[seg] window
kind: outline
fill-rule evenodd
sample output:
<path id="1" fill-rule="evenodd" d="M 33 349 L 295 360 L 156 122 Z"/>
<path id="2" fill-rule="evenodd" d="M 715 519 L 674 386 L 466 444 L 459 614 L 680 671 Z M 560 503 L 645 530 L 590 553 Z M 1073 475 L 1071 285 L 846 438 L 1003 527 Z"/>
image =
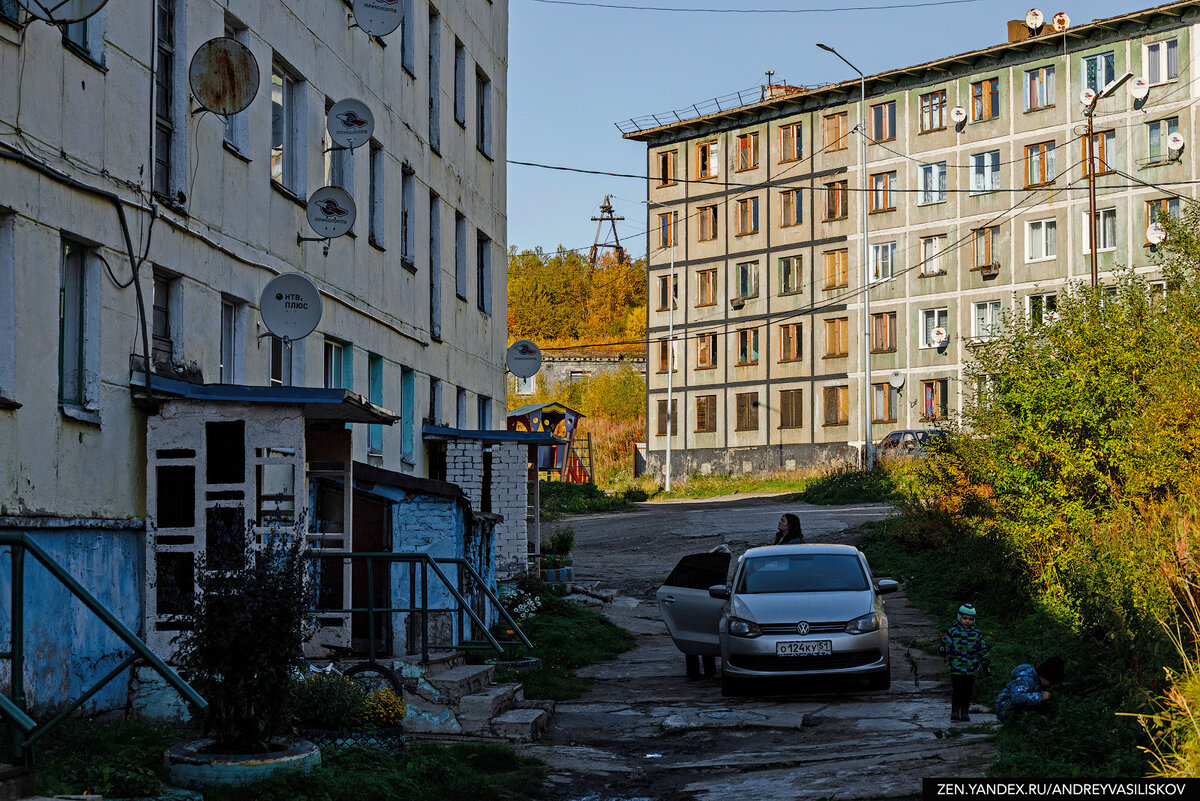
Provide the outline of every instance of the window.
<path id="1" fill-rule="evenodd" d="M 782 190 L 781 195 L 781 227 L 788 227 L 802 223 L 803 216 L 802 211 L 802 197 L 799 190 Z"/>
<path id="2" fill-rule="evenodd" d="M 323 136 L 323 146 L 325 161 L 325 185 L 338 187 L 343 189 L 353 196 L 354 192 L 354 171 L 353 152 L 349 149 L 336 144 L 326 130 Z M 327 117 L 333 106 L 333 101 L 327 98 L 325 104 L 325 108 Z"/>
<path id="3" fill-rule="evenodd" d="M 440 44 L 441 24 L 439 15 L 430 8 L 428 31 L 428 120 L 428 135 L 430 148 L 440 153 L 440 101 L 441 97 L 440 68 L 441 51 Z"/>
<path id="4" fill-rule="evenodd" d="M 898 396 L 898 390 L 888 383 L 872 384 L 872 421 L 878 423 L 888 423 L 895 422 L 897 418 Z"/>
<path id="5" fill-rule="evenodd" d="M 750 328 L 738 330 L 738 356 L 737 365 L 740 366 L 757 364 L 759 359 L 758 350 L 758 328 Z"/>
<path id="6" fill-rule="evenodd" d="M 871 281 L 878 281 L 892 278 L 894 274 L 896 254 L 896 242 L 871 244 Z"/>
<path id="7" fill-rule="evenodd" d="M 1109 153 L 1114 152 L 1115 144 L 1115 130 L 1093 132 L 1093 159 L 1097 168 L 1096 175 L 1103 175 L 1113 172 L 1109 163 L 1107 157 Z M 1087 177 L 1089 169 L 1086 137 L 1081 137 L 1082 148 L 1081 159 L 1084 163 L 1083 168 L 1083 176 Z"/>
<path id="8" fill-rule="evenodd" d="M 678 212 L 666 212 L 658 215 L 659 225 L 659 248 L 667 248 L 677 244 L 677 240 Z"/>
<path id="9" fill-rule="evenodd" d="M 1098 251 L 1116 250 L 1116 208 L 1098 210 L 1096 214 L 1098 233 L 1097 247 Z M 1084 218 L 1084 226 L 1088 233 L 1083 237 L 1085 253 L 1090 253 L 1092 231 L 1088 223 L 1088 216 L 1085 211 Z"/>
<path id="10" fill-rule="evenodd" d="M 492 240 L 485 234 L 477 231 L 477 308 L 484 314 L 489 316 L 492 312 Z"/>
<path id="11" fill-rule="evenodd" d="M 661 151 L 657 155 L 659 179 L 659 186 L 667 186 L 676 183 L 677 179 L 677 164 L 678 150 Z"/>
<path id="12" fill-rule="evenodd" d="M 240 383 L 242 378 L 243 346 L 242 320 L 244 304 L 230 299 L 223 299 L 221 304 L 219 382 L 226 384 Z"/>
<path id="13" fill-rule="evenodd" d="M 490 421 L 491 417 L 492 398 L 485 396 L 477 396 L 477 429 L 486 431 L 491 429 Z"/>
<path id="14" fill-rule="evenodd" d="M 1150 122 L 1148 126 L 1148 152 L 1147 157 L 1149 162 L 1159 162 L 1169 158 L 1170 152 L 1167 143 L 1167 138 L 1178 130 L 1178 117 Z"/>
<path id="15" fill-rule="evenodd" d="M 931 276 L 944 274 L 945 270 L 942 264 L 942 259 L 945 248 L 945 236 L 921 237 L 919 245 L 920 268 L 919 275 L 924 276 Z"/>
<path id="16" fill-rule="evenodd" d="M 736 265 L 737 287 L 737 298 L 748 298 L 757 297 L 759 293 L 759 263 L 755 262 L 744 262 Z"/>
<path id="17" fill-rule="evenodd" d="M 664 338 L 658 339 L 659 349 L 659 365 L 656 373 L 663 374 L 668 372 L 668 364 L 671 364 L 670 372 L 678 372 L 678 360 L 675 353 L 675 341 Z"/>
<path id="18" fill-rule="evenodd" d="M 656 310 L 661 311 L 667 310 L 669 303 L 671 308 L 678 308 L 678 275 L 664 274 L 659 277 L 659 304 Z"/>
<path id="19" fill-rule="evenodd" d="M 779 259 L 779 295 L 795 294 L 802 291 L 801 280 L 802 256 L 795 256 L 783 257 Z"/>
<path id="20" fill-rule="evenodd" d="M 803 352 L 802 335 L 802 323 L 792 323 L 780 325 L 780 353 L 779 362 L 799 361 L 802 357 Z"/>
<path id="21" fill-rule="evenodd" d="M 1145 76 L 1147 81 L 1152 84 L 1157 84 L 1178 79 L 1178 40 L 1173 38 L 1147 45 L 1145 49 Z"/>
<path id="22" fill-rule="evenodd" d="M 441 342 L 442 277 L 443 273 L 441 255 L 441 246 L 442 240 L 440 227 L 441 215 L 441 201 L 438 195 L 430 191 L 429 196 L 429 258 L 428 262 L 429 270 L 429 332 L 432 339 Z"/>
<path id="23" fill-rule="evenodd" d="M 18 18 L 17 5 L 16 0 L 0 0 L 0 17 L 13 22 L 17 22 Z"/>
<path id="24" fill-rule="evenodd" d="M 698 271 L 697 276 L 697 287 L 698 294 L 696 303 L 696 307 L 711 306 L 716 304 L 716 293 L 717 269 L 706 269 Z"/>
<path id="25" fill-rule="evenodd" d="M 718 362 L 717 339 L 717 334 L 712 333 L 710 334 L 702 334 L 697 337 L 697 348 L 696 365 L 697 369 L 708 369 L 715 368 Z"/>
<path id="26" fill-rule="evenodd" d="M 369 402 L 378 406 L 383 406 L 383 357 L 377 354 L 368 354 L 368 398 Z M 368 451 L 375 454 L 380 454 L 383 450 L 383 425 L 378 423 L 368 425 Z"/>
<path id="27" fill-rule="evenodd" d="M 970 155 L 971 169 L 970 189 L 972 193 L 979 193 L 995 191 L 1000 188 L 999 179 L 1000 169 L 1000 150 L 994 150 Z"/>
<path id="28" fill-rule="evenodd" d="M 847 111 L 828 115 L 822 118 L 823 140 L 823 146 L 826 150 L 833 151 L 846 149 L 847 121 Z"/>
<path id="29" fill-rule="evenodd" d="M 99 299 L 98 272 L 92 263 L 92 252 L 84 246 L 71 242 L 64 242 L 62 272 L 59 299 L 59 401 L 66 406 L 96 409 L 99 398 L 99 340 L 97 328 L 99 317 Z"/>
<path id="30" fill-rule="evenodd" d="M 304 163 L 302 137 L 303 112 L 299 107 L 302 94 L 299 89 L 299 82 L 281 63 L 275 62 L 272 67 L 271 85 L 272 119 L 271 179 L 299 196 L 303 194 L 302 176 Z"/>
<path id="31" fill-rule="evenodd" d="M 101 10 L 87 19 L 67 24 L 62 26 L 63 40 L 71 49 L 99 64 L 104 65 L 104 47 L 103 24 L 105 11 Z M 55 9 L 61 4 L 48 4 L 50 8 Z"/>
<path id="32" fill-rule="evenodd" d="M 872 175 L 871 211 L 874 212 L 895 210 L 895 201 L 894 197 L 896 178 L 896 171 Z"/>
<path id="33" fill-rule="evenodd" d="M 467 264 L 467 224 L 465 216 L 459 212 L 455 213 L 455 264 L 456 296 L 461 300 L 467 300 L 468 277 Z"/>
<path id="34" fill-rule="evenodd" d="M 991 337 L 999 333 L 1002 323 L 1002 302 L 998 300 L 993 300 L 974 303 L 973 328 L 972 333 L 975 338 L 986 338 Z"/>
<path id="35" fill-rule="evenodd" d="M 482 72 L 477 71 L 476 80 L 476 128 L 477 150 L 485 156 L 490 158 L 492 153 L 493 126 L 492 121 L 492 95 L 490 78 Z"/>
<path id="36" fill-rule="evenodd" d="M 172 319 L 172 314 L 177 286 L 176 279 L 164 273 L 155 271 L 153 276 L 151 329 L 152 361 L 157 366 L 169 366 L 175 361 L 175 344 L 173 340 L 174 327 Z"/>
<path id="37" fill-rule="evenodd" d="M 759 219 L 758 215 L 759 203 L 757 197 L 737 200 L 737 236 L 757 233 L 759 229 Z"/>
<path id="38" fill-rule="evenodd" d="M 352 389 L 352 348 L 349 344 L 328 338 L 326 338 L 324 344 L 323 383 L 325 388 Z"/>
<path id="39" fill-rule="evenodd" d="M 1026 260 L 1030 262 L 1054 258 L 1057 252 L 1056 237 L 1056 220 L 1052 219 L 1032 221 L 1027 223 L 1026 250 Z"/>
<path id="40" fill-rule="evenodd" d="M 947 173 L 946 162 L 919 165 L 919 204 L 939 203 L 946 201 L 946 177 Z"/>
<path id="41" fill-rule="evenodd" d="M 895 139 L 896 105 L 894 100 L 871 106 L 871 138 L 878 142 Z"/>
<path id="42" fill-rule="evenodd" d="M 401 259 L 402 265 L 411 271 L 415 271 L 415 257 L 414 253 L 415 231 L 415 174 L 411 167 L 404 165 L 402 169 L 402 175 L 401 198 L 402 202 L 400 231 L 401 241 Z"/>
<path id="43" fill-rule="evenodd" d="M 1030 321 L 1036 325 L 1050 324 L 1057 320 L 1057 293 L 1047 293 L 1046 294 L 1030 295 L 1027 300 L 1027 305 Z"/>
<path id="44" fill-rule="evenodd" d="M 802 411 L 802 390 L 796 389 L 780 390 L 780 428 L 799 428 L 803 426 Z"/>
<path id="45" fill-rule="evenodd" d="M 379 143 L 372 140 L 369 144 L 368 183 L 368 241 L 376 247 L 383 248 L 385 243 L 384 234 L 386 226 L 385 207 L 386 193 L 384 183 L 385 153 Z"/>
<path id="46" fill-rule="evenodd" d="M 979 122 L 999 118 L 998 85 L 998 78 L 992 78 L 971 84 L 972 110 L 972 122 Z"/>
<path id="47" fill-rule="evenodd" d="M 825 319 L 825 358 L 836 358 L 848 356 L 848 317 Z"/>
<path id="48" fill-rule="evenodd" d="M 1024 107 L 1026 111 L 1036 110 L 1055 106 L 1055 66 L 1047 65 L 1024 72 Z"/>
<path id="49" fill-rule="evenodd" d="M 466 69 L 467 59 L 465 47 L 461 41 L 455 37 L 454 64 L 454 113 L 455 121 L 461 126 L 465 127 L 466 119 Z"/>
<path id="50" fill-rule="evenodd" d="M 0 207 L 0 405 L 6 400 L 15 400 L 16 335 L 15 290 L 16 259 L 15 248 L 15 215 Z"/>
<path id="51" fill-rule="evenodd" d="M 699 207 L 697 214 L 698 222 L 698 237 L 699 241 L 711 241 L 717 238 L 717 205 Z"/>
<path id="52" fill-rule="evenodd" d="M 759 430 L 759 397 L 757 392 L 736 393 L 736 407 L 737 411 L 736 430 L 741 431 Z"/>
<path id="53" fill-rule="evenodd" d="M 285 344 L 282 338 L 271 335 L 270 340 L 269 369 L 269 385 L 274 386 L 291 386 L 293 377 L 293 350 L 296 345 L 290 342 Z"/>
<path id="54" fill-rule="evenodd" d="M 1147 201 L 1146 205 L 1147 213 L 1146 217 L 1147 221 L 1147 226 L 1157 222 L 1161 222 L 1162 218 L 1167 217 L 1178 219 L 1180 216 L 1181 206 L 1180 197 L 1173 197 Z"/>
<path id="55" fill-rule="evenodd" d="M 824 426 L 836 426 L 848 424 L 848 386 L 830 386 L 823 389 L 824 421 Z"/>
<path id="56" fill-rule="evenodd" d="M 521 395 L 530 395 L 534 393 L 536 388 L 534 376 L 522 377 L 517 376 L 516 379 L 516 394 Z"/>
<path id="57" fill-rule="evenodd" d="M 922 420 L 945 419 L 948 415 L 948 379 L 938 379 L 922 382 L 923 402 Z"/>
<path id="58" fill-rule="evenodd" d="M 871 353 L 895 352 L 897 347 L 896 343 L 897 329 L 897 312 L 884 312 L 871 314 Z"/>
<path id="59" fill-rule="evenodd" d="M 442 421 L 442 382 L 440 379 L 431 377 L 429 380 L 429 399 L 427 422 L 436 424 Z"/>
<path id="60" fill-rule="evenodd" d="M 847 287 L 848 281 L 848 249 L 842 249 L 824 252 L 824 281 L 823 290 L 835 289 Z"/>
<path id="61" fill-rule="evenodd" d="M 1114 80 L 1115 68 L 1114 51 L 1081 57 L 1081 75 L 1084 87 L 1089 88 L 1099 93 L 1105 87 Z"/>
<path id="62" fill-rule="evenodd" d="M 176 105 L 176 33 L 175 0 L 156 0 L 156 58 L 154 74 L 155 89 L 154 192 L 173 203 L 177 201 L 175 193 L 180 184 L 175 173 L 174 156 L 178 139 L 175 122 L 178 117 Z"/>
<path id="63" fill-rule="evenodd" d="M 715 140 L 696 145 L 697 178 L 701 180 L 719 176 L 719 144 Z"/>
<path id="64" fill-rule="evenodd" d="M 657 436 L 667 436 L 668 419 L 671 435 L 676 436 L 678 429 L 677 399 L 672 398 L 670 402 L 670 412 L 668 415 L 668 405 L 666 400 L 657 400 Z"/>
<path id="65" fill-rule="evenodd" d="M 737 170 L 740 171 L 752 169 L 758 167 L 758 133 L 748 133 L 737 136 Z"/>
<path id="66" fill-rule="evenodd" d="M 695 433 L 710 433 L 716 431 L 716 395 L 709 395 L 697 396 L 695 405 L 696 414 Z"/>
<path id="67" fill-rule="evenodd" d="M 829 221 L 846 218 L 848 211 L 848 182 L 844 180 L 825 183 L 825 213 L 824 220 Z"/>
<path id="68" fill-rule="evenodd" d="M 939 308 L 937 309 L 925 309 L 921 311 L 921 338 L 920 347 L 924 349 L 939 347 L 941 343 L 934 339 L 934 328 L 948 329 L 948 308 Z"/>
<path id="69" fill-rule="evenodd" d="M 415 410 L 416 402 L 415 379 L 415 372 L 412 368 L 401 366 L 401 420 L 402 456 L 405 461 L 411 463 L 414 457 L 415 445 Z"/>
<path id="70" fill-rule="evenodd" d="M 921 114 L 919 131 L 922 133 L 945 129 L 946 107 L 946 93 L 944 89 L 920 95 Z"/>
<path id="71" fill-rule="evenodd" d="M 1044 142 L 1025 147 L 1026 175 L 1026 186 L 1030 187 L 1047 185 L 1053 182 L 1056 176 L 1055 159 L 1055 142 Z"/>
<path id="72" fill-rule="evenodd" d="M 978 268 L 990 268 L 998 265 L 998 256 L 995 250 L 995 239 L 998 231 L 998 227 L 986 227 L 973 230 L 974 256 L 974 266 Z"/>
<path id="73" fill-rule="evenodd" d="M 802 126 L 801 122 L 780 126 L 780 161 L 785 162 L 798 160 L 803 157 Z"/>

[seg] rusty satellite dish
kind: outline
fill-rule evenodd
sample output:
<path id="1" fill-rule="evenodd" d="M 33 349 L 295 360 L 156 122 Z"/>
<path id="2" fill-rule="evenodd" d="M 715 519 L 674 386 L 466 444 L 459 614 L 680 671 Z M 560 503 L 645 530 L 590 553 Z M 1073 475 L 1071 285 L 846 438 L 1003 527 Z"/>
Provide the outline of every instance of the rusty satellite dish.
<path id="1" fill-rule="evenodd" d="M 106 4 L 107 0 L 16 0 L 22 7 L 35 18 L 54 24 L 63 24 L 81 21 L 94 15 Z"/>
<path id="2" fill-rule="evenodd" d="M 367 143 L 373 134 L 375 123 L 372 113 L 365 103 L 356 99 L 344 99 L 334 104 L 327 115 L 327 129 L 333 141 L 343 147 L 353 149 Z"/>
<path id="3" fill-rule="evenodd" d="M 401 5 L 398 0 L 353 0 L 353 13 L 356 22 L 365 32 L 373 36 L 380 37 L 390 34 L 398 28 L 403 19 Z"/>
<path id="4" fill-rule="evenodd" d="M 200 106 L 209 111 L 225 116 L 235 114 L 247 108 L 257 94 L 260 78 L 258 64 L 252 53 L 246 46 L 232 38 L 219 37 L 207 41 L 198 48 L 192 58 L 189 70 L 189 82 L 192 92 Z"/>

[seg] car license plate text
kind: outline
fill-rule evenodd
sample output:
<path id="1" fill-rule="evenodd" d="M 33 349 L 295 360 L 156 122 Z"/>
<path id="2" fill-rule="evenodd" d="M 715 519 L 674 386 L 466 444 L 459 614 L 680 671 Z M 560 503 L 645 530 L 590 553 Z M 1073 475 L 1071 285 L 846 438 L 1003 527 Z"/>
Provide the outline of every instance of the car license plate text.
<path id="1" fill-rule="evenodd" d="M 776 642 L 777 656 L 782 657 L 811 656 L 832 655 L 832 640 L 819 640 L 817 641 L 786 641 Z"/>

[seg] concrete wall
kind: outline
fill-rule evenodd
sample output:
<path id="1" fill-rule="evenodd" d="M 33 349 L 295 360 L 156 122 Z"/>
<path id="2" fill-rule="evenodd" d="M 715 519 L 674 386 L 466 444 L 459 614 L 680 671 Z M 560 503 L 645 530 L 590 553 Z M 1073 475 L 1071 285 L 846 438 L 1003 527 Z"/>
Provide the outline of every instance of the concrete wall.
<path id="1" fill-rule="evenodd" d="M 858 465 L 862 461 L 859 449 L 842 443 L 823 443 L 819 444 L 780 445 L 755 448 L 699 448 L 681 452 L 673 449 L 671 456 L 672 475 L 676 480 L 694 473 L 705 475 L 713 473 L 738 475 L 776 470 L 794 470 L 802 468 L 826 468 Z M 647 461 L 648 470 L 655 475 L 665 475 L 665 451 L 649 453 Z"/>

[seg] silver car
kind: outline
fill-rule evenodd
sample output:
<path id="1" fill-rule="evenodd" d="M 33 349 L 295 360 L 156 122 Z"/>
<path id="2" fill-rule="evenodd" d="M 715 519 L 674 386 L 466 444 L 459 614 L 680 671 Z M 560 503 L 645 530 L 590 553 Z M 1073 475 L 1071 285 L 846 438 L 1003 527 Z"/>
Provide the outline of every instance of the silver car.
<path id="1" fill-rule="evenodd" d="M 735 694 L 749 678 L 832 676 L 866 676 L 872 689 L 890 688 L 888 624 L 881 595 L 898 590 L 899 584 L 888 579 L 873 582 L 866 558 L 856 547 L 842 545 L 800 544 L 751 548 L 738 561 L 731 584 L 710 586 L 705 593 L 666 584 L 658 591 L 659 605 L 674 642 L 686 654 L 702 654 L 720 648 L 722 693 Z"/>

